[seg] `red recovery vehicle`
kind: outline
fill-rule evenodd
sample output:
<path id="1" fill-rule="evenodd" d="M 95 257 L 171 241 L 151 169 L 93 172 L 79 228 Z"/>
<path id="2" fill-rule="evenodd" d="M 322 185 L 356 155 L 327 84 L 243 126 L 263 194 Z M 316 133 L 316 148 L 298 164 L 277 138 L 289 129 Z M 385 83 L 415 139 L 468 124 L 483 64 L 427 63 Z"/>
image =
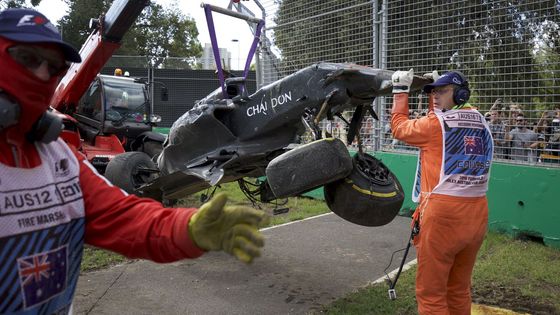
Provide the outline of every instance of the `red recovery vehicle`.
<path id="1" fill-rule="evenodd" d="M 119 76 L 98 75 L 100 71 L 116 50 L 120 47 L 122 38 L 134 23 L 145 7 L 149 4 L 150 0 L 115 0 L 105 15 L 90 21 L 90 28 L 94 29 L 80 50 L 82 63 L 72 65 L 59 84 L 51 101 L 51 106 L 63 115 L 64 128 L 61 137 L 84 153 L 88 159 L 100 172 L 104 172 L 106 166 L 113 157 L 126 151 L 142 151 L 151 156 L 161 151 L 161 144 L 166 136 L 151 131 L 154 124 L 162 119 L 152 113 L 148 90 L 145 82 L 137 79 Z"/>

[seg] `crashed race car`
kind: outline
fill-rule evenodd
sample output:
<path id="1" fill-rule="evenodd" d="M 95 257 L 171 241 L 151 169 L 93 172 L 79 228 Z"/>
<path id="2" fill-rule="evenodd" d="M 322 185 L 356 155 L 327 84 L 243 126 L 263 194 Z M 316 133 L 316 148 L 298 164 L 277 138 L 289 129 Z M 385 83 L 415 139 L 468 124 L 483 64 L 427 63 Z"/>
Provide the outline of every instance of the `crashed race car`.
<path id="1" fill-rule="evenodd" d="M 317 63 L 261 88 L 252 95 L 248 95 L 241 78 L 227 78 L 225 94 L 220 88 L 197 103 L 173 124 L 160 154 L 151 157 L 142 152 L 129 152 L 116 156 L 107 167 L 105 176 L 114 183 L 129 192 L 163 201 L 172 201 L 219 184 L 253 178 L 267 176 L 252 193 L 265 202 L 298 195 L 324 185 L 325 199 L 330 209 L 348 221 L 367 226 L 379 226 L 390 222 L 397 214 L 404 200 L 404 194 L 396 177 L 381 161 L 361 151 L 352 158 L 342 140 L 331 138 L 321 139 L 319 121 L 341 115 L 344 110 L 355 109 L 348 131 L 348 144 L 358 135 L 362 120 L 367 113 L 377 117 L 371 105 L 375 97 L 392 94 L 391 76 L 394 71 L 374 69 L 353 64 Z M 418 90 L 430 81 L 416 75 L 410 90 Z M 302 136 L 307 130 L 313 134 L 315 141 L 301 145 Z"/>

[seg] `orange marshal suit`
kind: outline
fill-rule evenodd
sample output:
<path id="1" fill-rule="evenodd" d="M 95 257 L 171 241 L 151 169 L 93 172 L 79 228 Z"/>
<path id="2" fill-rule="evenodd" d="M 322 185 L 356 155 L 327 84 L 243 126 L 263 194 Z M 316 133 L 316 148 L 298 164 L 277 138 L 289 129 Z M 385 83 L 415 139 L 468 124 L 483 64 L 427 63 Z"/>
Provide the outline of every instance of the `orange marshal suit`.
<path id="1" fill-rule="evenodd" d="M 488 129 L 483 117 L 478 129 L 463 136 L 466 144 L 457 144 L 461 150 L 467 146 L 468 153 L 487 153 L 485 157 L 480 157 L 482 162 L 469 162 L 459 159 L 459 165 L 466 165 L 479 176 L 466 177 L 462 174 L 453 179 L 446 178 L 448 159 L 453 156 L 444 155 L 445 146 L 444 139 L 448 126 L 434 110 L 430 110 L 428 115 L 419 119 L 408 119 L 408 93 L 394 94 L 391 124 L 392 132 L 394 137 L 420 149 L 419 186 L 419 203 L 413 217 L 420 220 L 420 233 L 413 239 L 417 252 L 418 267 L 416 279 L 416 294 L 419 314 L 471 314 L 471 297 L 470 292 L 471 276 L 477 253 L 480 247 L 487 229 L 488 206 L 485 194 L 489 175 L 489 167 L 492 156 L 492 144 L 487 142 L 489 136 L 484 134 Z M 462 110 L 454 112 L 465 113 L 477 119 L 475 113 L 481 117 L 477 110 Z M 457 178 L 474 179 L 472 187 Z M 483 165 L 479 163 L 487 164 L 487 169 L 474 169 Z M 430 109 L 433 103 L 430 97 Z M 448 188 L 441 189 L 442 184 Z M 444 159 L 447 163 L 442 167 Z"/>

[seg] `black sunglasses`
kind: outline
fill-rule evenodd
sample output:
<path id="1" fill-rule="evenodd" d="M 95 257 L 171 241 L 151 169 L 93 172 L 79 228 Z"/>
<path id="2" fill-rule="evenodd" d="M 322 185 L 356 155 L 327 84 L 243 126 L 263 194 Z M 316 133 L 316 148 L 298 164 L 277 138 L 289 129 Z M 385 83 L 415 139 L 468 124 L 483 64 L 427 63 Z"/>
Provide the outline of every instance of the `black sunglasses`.
<path id="1" fill-rule="evenodd" d="M 57 76 L 63 73 L 68 70 L 70 64 L 62 59 L 43 55 L 38 49 L 28 46 L 14 46 L 7 49 L 8 52 L 13 59 L 18 63 L 27 68 L 31 70 L 35 70 L 41 66 L 43 62 L 47 62 L 48 72 L 51 77 Z"/>

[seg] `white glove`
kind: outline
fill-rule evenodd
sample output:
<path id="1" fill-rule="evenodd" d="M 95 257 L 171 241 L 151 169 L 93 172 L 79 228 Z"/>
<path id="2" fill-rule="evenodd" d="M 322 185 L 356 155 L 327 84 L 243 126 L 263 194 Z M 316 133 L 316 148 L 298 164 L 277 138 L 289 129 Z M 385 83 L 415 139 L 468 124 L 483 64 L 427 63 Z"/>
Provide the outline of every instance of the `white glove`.
<path id="1" fill-rule="evenodd" d="M 393 93 L 409 93 L 411 84 L 412 84 L 414 73 L 413 69 L 412 68 L 408 71 L 395 71 L 393 75 L 392 74 Z"/>
<path id="2" fill-rule="evenodd" d="M 434 70 L 434 71 L 427 73 L 424 74 L 423 77 L 432 80 L 434 82 L 438 80 L 440 76 L 437 70 Z"/>

